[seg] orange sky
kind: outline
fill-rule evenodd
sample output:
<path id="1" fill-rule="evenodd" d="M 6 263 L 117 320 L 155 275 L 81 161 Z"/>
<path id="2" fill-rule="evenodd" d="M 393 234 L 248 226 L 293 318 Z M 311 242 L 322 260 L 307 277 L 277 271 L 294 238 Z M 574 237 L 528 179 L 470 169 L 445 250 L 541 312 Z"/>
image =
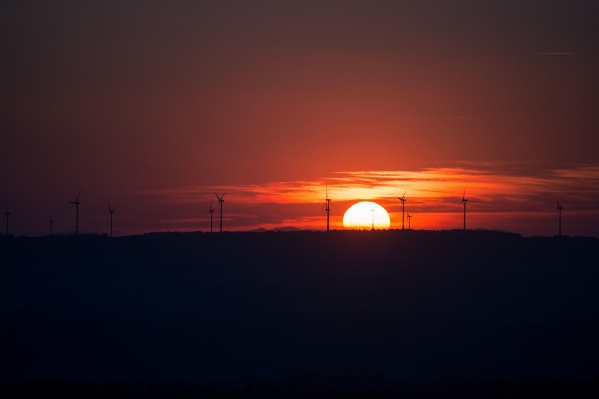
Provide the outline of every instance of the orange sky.
<path id="1" fill-rule="evenodd" d="M 0 2 L 0 199 L 9 209 L 13 234 L 40 235 L 48 232 L 48 219 L 54 218 L 56 231 L 73 231 L 74 209 L 65 202 L 73 201 L 82 186 L 81 231 L 106 232 L 108 199 L 115 205 L 115 229 L 120 235 L 150 231 L 207 229 L 203 214 L 213 190 L 227 191 L 226 222 L 230 229 L 288 226 L 317 228 L 321 223 L 322 186 L 328 181 L 334 202 L 332 224 L 338 227 L 344 212 L 354 200 L 376 200 L 391 212 L 392 226 L 397 227 L 398 196 L 408 187 L 408 204 L 416 228 L 454 228 L 462 226 L 457 202 L 466 186 L 471 228 L 496 228 L 528 234 L 554 234 L 555 198 L 564 201 L 564 233 L 597 235 L 597 169 L 599 165 L 599 24 L 598 2 L 165 2 L 25 2 Z"/>
<path id="2" fill-rule="evenodd" d="M 331 228 L 341 229 L 343 213 L 354 203 L 364 200 L 375 201 L 387 209 L 391 217 L 391 228 L 401 228 L 401 206 L 397 198 L 407 190 L 406 211 L 412 214 L 413 229 L 449 229 L 462 227 L 462 207 L 458 205 L 465 189 L 468 200 L 468 228 L 502 229 L 527 234 L 550 234 L 557 229 L 555 218 L 557 198 L 566 207 L 571 229 L 573 219 L 580 225 L 580 219 L 588 218 L 595 221 L 599 213 L 599 167 L 581 167 L 551 171 L 542 176 L 517 175 L 493 170 L 487 165 L 478 165 L 480 169 L 466 168 L 430 169 L 412 172 L 391 171 L 359 172 L 339 172 L 326 179 L 316 181 L 274 182 L 262 185 L 233 185 L 154 190 L 128 193 L 134 196 L 152 197 L 165 204 L 208 208 L 211 199 L 215 210 L 217 205 L 215 193 L 225 193 L 225 226 L 232 230 L 248 230 L 257 226 L 267 228 L 294 226 L 299 228 L 324 229 L 325 217 L 321 209 L 324 202 L 324 188 L 327 183 L 329 196 L 333 201 L 331 216 Z M 206 229 L 209 220 L 199 212 L 197 216 L 168 221 L 185 230 Z M 590 222 L 577 234 L 593 234 L 595 228 Z"/>

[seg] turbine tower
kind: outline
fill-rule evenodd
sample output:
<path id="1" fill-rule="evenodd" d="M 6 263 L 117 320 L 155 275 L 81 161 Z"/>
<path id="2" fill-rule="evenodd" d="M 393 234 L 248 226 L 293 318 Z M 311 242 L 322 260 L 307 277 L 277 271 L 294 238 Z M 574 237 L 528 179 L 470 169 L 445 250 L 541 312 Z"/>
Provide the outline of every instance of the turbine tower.
<path id="1" fill-rule="evenodd" d="M 213 213 L 214 211 L 211 206 L 211 200 L 210 203 L 210 207 L 208 212 L 207 215 L 209 214 L 210 216 L 210 231 L 212 234 L 213 230 Z"/>
<path id="2" fill-rule="evenodd" d="M 563 206 L 561 205 L 560 204 L 558 199 L 557 201 L 557 211 L 559 219 L 558 236 L 561 236 L 561 219 Z"/>
<path id="3" fill-rule="evenodd" d="M 223 198 L 226 193 L 226 192 L 221 196 L 219 198 L 218 194 L 215 193 L 216 197 L 217 196 L 219 203 L 220 225 L 220 232 L 222 232 L 222 207 L 224 200 Z"/>
<path id="4" fill-rule="evenodd" d="M 461 205 L 463 202 L 464 206 L 464 212 L 463 229 L 466 230 L 466 204 L 468 200 L 469 199 L 465 199 L 465 191 L 464 189 L 463 197 L 460 203 Z"/>
<path id="5" fill-rule="evenodd" d="M 408 230 L 411 230 L 411 217 L 412 217 L 409 213 L 409 211 L 407 215 L 408 221 Z"/>
<path id="6" fill-rule="evenodd" d="M 113 214 L 115 210 L 114 208 L 111 209 L 110 205 L 110 201 L 108 205 L 108 210 L 110 221 L 110 236 L 112 239 L 113 233 L 113 222 L 112 224 Z"/>
<path id="7" fill-rule="evenodd" d="M 68 203 L 75 204 L 76 208 L 76 235 L 78 235 L 78 207 L 80 203 L 79 201 L 79 197 L 81 192 L 81 188 L 80 190 L 77 197 L 75 201 L 70 202 L 66 202 Z"/>
<path id="8" fill-rule="evenodd" d="M 331 199 L 328 198 L 328 183 L 325 189 L 325 203 L 323 204 L 323 208 L 325 208 L 325 210 L 327 217 L 327 224 L 326 231 L 329 231 L 329 226 L 330 208 L 331 210 L 330 206 L 332 202 Z M 321 211 L 322 213 L 322 209 L 321 207 Z"/>
<path id="9" fill-rule="evenodd" d="M 374 230 L 374 214 L 375 210 L 373 209 L 371 209 L 372 217 L 372 225 L 371 230 Z"/>
<path id="10" fill-rule="evenodd" d="M 52 237 L 53 233 L 53 226 L 54 220 L 50 219 L 49 221 L 50 229 L 50 234 Z"/>
<path id="11" fill-rule="evenodd" d="M 8 234 L 9 228 L 8 230 L 9 224 L 9 217 L 10 213 L 7 209 L 6 203 L 5 205 L 5 209 L 4 216 L 6 220 L 6 236 L 8 236 Z"/>
<path id="12" fill-rule="evenodd" d="M 407 191 L 407 189 L 406 189 L 403 196 L 400 198 L 401 197 L 397 197 L 402 203 L 402 230 L 404 230 L 404 210 L 405 204 L 406 198 L 405 200 L 405 195 Z"/>

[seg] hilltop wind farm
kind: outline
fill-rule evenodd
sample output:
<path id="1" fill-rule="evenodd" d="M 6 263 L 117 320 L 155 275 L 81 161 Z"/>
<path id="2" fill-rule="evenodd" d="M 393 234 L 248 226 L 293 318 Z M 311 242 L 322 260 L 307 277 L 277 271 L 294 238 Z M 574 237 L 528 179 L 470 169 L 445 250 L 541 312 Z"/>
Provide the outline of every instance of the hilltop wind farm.
<path id="1" fill-rule="evenodd" d="M 67 397 L 171 396 L 202 397 L 592 397 L 599 392 L 598 300 L 599 267 L 599 3 L 586 1 L 514 2 L 495 1 L 299 2 L 101 2 L 27 1 L 0 1 L 0 200 L 5 206 L 0 244 L 0 394 L 4 397 L 60 396 Z"/>

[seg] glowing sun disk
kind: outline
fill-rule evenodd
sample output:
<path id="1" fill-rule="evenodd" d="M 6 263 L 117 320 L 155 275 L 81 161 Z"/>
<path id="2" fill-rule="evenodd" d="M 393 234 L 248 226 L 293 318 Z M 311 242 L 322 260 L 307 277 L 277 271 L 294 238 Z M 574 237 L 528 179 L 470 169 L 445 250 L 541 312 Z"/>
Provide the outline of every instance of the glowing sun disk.
<path id="1" fill-rule="evenodd" d="M 343 219 L 343 226 L 347 229 L 371 229 L 374 224 L 374 229 L 388 229 L 390 226 L 390 218 L 388 212 L 381 206 L 373 202 L 360 202 L 351 206 L 345 213 Z"/>

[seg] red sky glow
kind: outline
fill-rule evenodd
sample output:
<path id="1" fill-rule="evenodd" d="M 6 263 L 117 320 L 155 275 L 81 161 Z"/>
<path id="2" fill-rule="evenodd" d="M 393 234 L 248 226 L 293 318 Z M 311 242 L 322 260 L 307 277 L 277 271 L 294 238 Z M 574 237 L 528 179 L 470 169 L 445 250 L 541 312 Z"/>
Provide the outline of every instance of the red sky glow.
<path id="1" fill-rule="evenodd" d="M 162 202 L 170 204 L 184 204 L 207 208 L 211 198 L 216 208 L 214 192 L 227 192 L 224 215 L 230 230 L 244 230 L 260 227 L 269 228 L 289 226 L 312 229 L 324 229 L 324 213 L 318 213 L 324 202 L 324 186 L 328 185 L 329 198 L 333 199 L 331 218 L 332 228 L 342 229 L 342 215 L 349 206 L 360 201 L 374 201 L 385 207 L 391 216 L 392 228 L 401 228 L 401 206 L 397 198 L 407 190 L 406 210 L 413 215 L 413 227 L 421 229 L 443 229 L 460 228 L 462 221 L 462 207 L 458 205 L 465 189 L 468 200 L 469 227 L 515 231 L 530 235 L 550 234 L 554 229 L 557 197 L 566 208 L 570 208 L 569 217 L 576 220 L 587 218 L 595 221 L 599 213 L 599 167 L 578 167 L 547 172 L 544 176 L 517 175 L 482 169 L 449 168 L 407 172 L 398 171 L 340 172 L 324 180 L 268 183 L 263 185 L 243 185 L 196 187 L 141 192 L 132 194 L 158 197 Z M 206 218 L 181 219 L 178 227 L 187 230 L 206 225 Z M 593 228 L 588 224 L 586 234 L 593 234 Z M 285 216 L 293 212 L 298 213 L 293 217 Z"/>

